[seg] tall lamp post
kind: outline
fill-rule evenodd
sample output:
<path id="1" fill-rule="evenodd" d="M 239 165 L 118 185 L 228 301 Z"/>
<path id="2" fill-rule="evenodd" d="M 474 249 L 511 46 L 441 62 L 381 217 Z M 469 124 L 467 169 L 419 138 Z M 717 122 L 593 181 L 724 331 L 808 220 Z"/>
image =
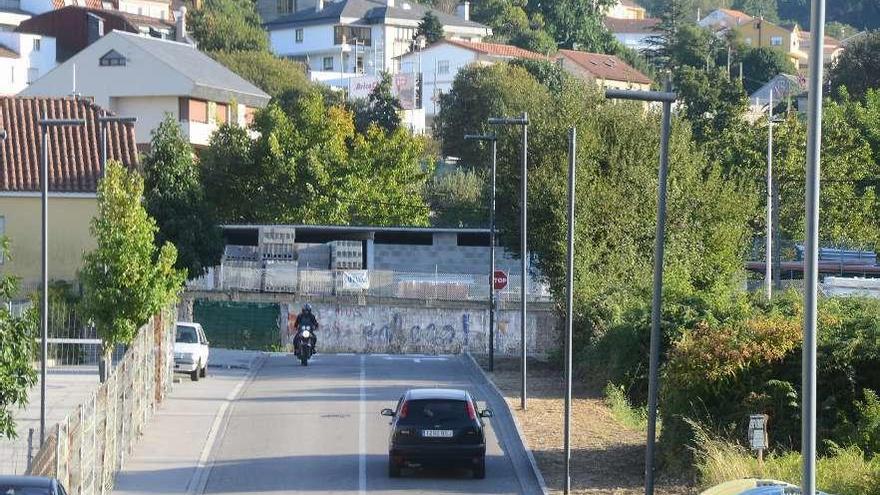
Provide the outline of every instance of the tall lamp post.
<path id="1" fill-rule="evenodd" d="M 816 493 L 816 373 L 817 349 L 816 345 L 817 309 L 818 259 L 819 205 L 820 190 L 822 101 L 824 62 L 823 58 L 825 18 L 825 0 L 811 0 L 811 26 L 812 40 L 809 57 L 808 122 L 807 158 L 806 163 L 806 241 L 804 261 L 805 289 L 805 303 L 804 336 L 802 354 L 802 451 L 803 467 L 801 493 L 812 495 Z"/>
<path id="2" fill-rule="evenodd" d="M 649 383 L 647 439 L 645 475 L 645 495 L 654 495 L 654 472 L 659 376 L 659 363 L 661 336 L 660 327 L 663 278 L 663 265 L 665 234 L 669 138 L 671 130 L 671 104 L 677 100 L 677 95 L 670 91 L 670 83 L 666 82 L 666 92 L 624 90 L 610 89 L 606 90 L 606 98 L 652 102 L 661 102 L 663 107 L 660 149 L 660 161 L 658 181 L 658 197 L 656 231 L 654 257 L 654 267 L 649 366 Z"/>
<path id="3" fill-rule="evenodd" d="M 41 268 L 42 287 L 41 310 L 41 365 L 40 412 L 40 445 L 42 446 L 45 440 L 46 406 L 46 370 L 48 351 L 48 226 L 48 166 L 49 128 L 68 126 L 85 126 L 85 119 L 50 119 L 45 117 L 38 122 L 42 131 L 41 162 L 41 175 L 40 179 L 41 195 Z"/>
<path id="4" fill-rule="evenodd" d="M 528 175 L 527 171 L 528 157 L 528 129 L 529 121 L 528 114 L 524 112 L 520 117 L 512 118 L 488 118 L 489 125 L 509 125 L 522 126 L 522 146 L 521 181 L 521 303 L 521 409 L 526 411 L 527 405 L 527 311 L 528 267 L 527 234 L 528 230 L 527 217 L 527 193 Z"/>
<path id="5" fill-rule="evenodd" d="M 465 135 L 464 140 L 486 141 L 491 142 L 491 182 L 490 205 L 490 260 L 489 285 L 489 371 L 494 371 L 494 338 L 496 305 L 495 294 L 494 279 L 496 259 L 495 251 L 496 243 L 496 221 L 495 217 L 496 197 L 497 148 L 497 137 L 493 134 L 491 135 Z"/>

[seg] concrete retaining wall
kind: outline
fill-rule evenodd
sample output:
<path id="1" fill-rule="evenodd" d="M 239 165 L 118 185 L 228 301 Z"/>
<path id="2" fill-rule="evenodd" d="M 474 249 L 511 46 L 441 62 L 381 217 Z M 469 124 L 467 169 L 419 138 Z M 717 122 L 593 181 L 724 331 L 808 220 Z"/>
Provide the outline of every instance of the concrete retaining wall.
<path id="1" fill-rule="evenodd" d="M 467 309 L 390 306 L 364 306 L 336 303 L 312 303 L 319 322 L 319 349 L 325 352 L 454 354 L 467 350 L 475 354 L 487 354 L 489 347 L 489 312 L 484 309 Z M 559 346 L 557 318 L 554 313 L 544 310 L 529 312 L 527 331 L 528 353 L 543 358 Z M 518 355 L 520 351 L 520 312 L 513 310 L 497 311 L 497 324 L 495 338 L 495 351 L 497 355 Z M 281 312 L 290 314 L 288 332 L 292 333 L 293 321 L 301 308 L 301 304 L 284 304 Z"/>

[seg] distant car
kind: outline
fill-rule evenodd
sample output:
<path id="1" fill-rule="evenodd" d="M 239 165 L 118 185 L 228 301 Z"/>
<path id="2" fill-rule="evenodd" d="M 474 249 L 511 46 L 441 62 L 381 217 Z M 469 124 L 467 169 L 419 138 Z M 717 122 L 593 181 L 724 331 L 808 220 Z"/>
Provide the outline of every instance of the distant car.
<path id="1" fill-rule="evenodd" d="M 200 324 L 188 322 L 178 322 L 176 326 L 176 334 L 174 348 L 174 368 L 176 372 L 188 373 L 193 381 L 198 381 L 202 376 L 206 378 L 209 354 L 209 343 Z"/>
<path id="2" fill-rule="evenodd" d="M 63 486 L 58 480 L 54 478 L 30 476 L 0 476 L 0 494 L 5 495 L 68 495 Z"/>
<path id="3" fill-rule="evenodd" d="M 483 418 L 493 417 L 490 410 L 479 411 L 476 401 L 467 391 L 451 389 L 412 389 L 403 394 L 399 400 L 396 409 L 382 409 L 381 415 L 392 417 L 389 445 L 389 477 L 400 477 L 403 468 L 429 466 L 454 466 L 471 468 L 474 478 L 485 478 L 485 457 L 486 447 Z"/>

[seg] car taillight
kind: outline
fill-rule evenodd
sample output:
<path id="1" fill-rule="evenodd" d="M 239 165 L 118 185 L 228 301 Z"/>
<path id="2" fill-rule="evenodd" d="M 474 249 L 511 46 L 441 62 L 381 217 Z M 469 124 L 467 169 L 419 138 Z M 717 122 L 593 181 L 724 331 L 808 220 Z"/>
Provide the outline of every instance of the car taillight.
<path id="1" fill-rule="evenodd" d="M 404 402 L 398 415 L 401 418 L 406 418 L 408 414 L 408 403 Z"/>
<path id="2" fill-rule="evenodd" d="M 466 405 L 467 411 L 469 419 L 474 420 L 476 419 L 476 412 L 473 403 L 467 400 Z"/>

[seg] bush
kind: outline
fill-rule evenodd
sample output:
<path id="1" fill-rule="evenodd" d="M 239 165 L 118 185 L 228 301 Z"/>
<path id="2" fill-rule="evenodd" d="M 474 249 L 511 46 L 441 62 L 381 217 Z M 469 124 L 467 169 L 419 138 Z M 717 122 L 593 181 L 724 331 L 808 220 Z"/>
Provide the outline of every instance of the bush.
<path id="1" fill-rule="evenodd" d="M 627 398 L 626 393 L 624 388 L 609 382 L 604 390 L 604 402 L 611 410 L 613 416 L 618 422 L 631 429 L 641 431 L 647 431 L 647 409 L 643 408 L 633 407 Z"/>

